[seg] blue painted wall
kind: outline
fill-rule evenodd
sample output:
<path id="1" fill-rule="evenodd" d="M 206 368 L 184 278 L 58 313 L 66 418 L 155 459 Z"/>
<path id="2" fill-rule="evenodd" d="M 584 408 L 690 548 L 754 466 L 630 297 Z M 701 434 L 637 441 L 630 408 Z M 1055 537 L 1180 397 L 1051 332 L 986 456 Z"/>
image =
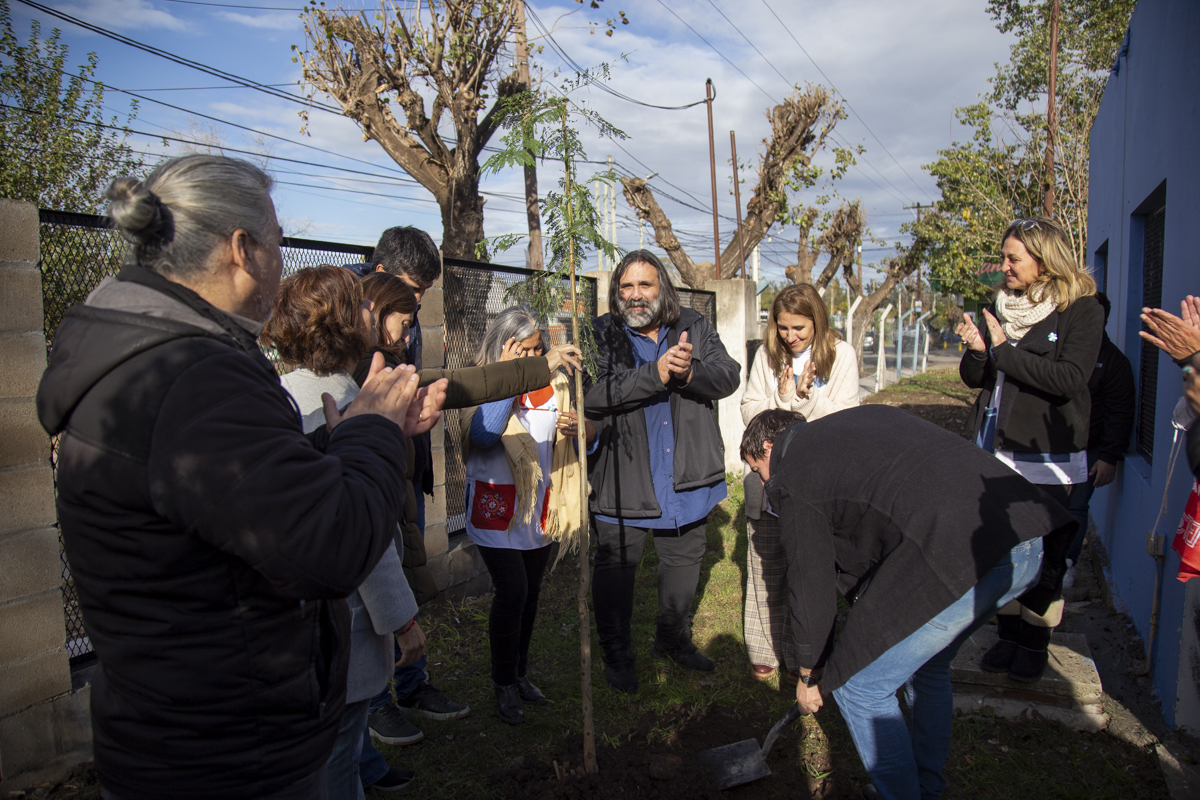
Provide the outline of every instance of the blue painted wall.
<path id="1" fill-rule="evenodd" d="M 1114 66 L 1091 137 L 1088 238 L 1089 263 L 1097 270 L 1106 262 L 1107 293 L 1113 304 L 1107 334 L 1130 357 L 1137 378 L 1141 355 L 1138 336 L 1142 298 L 1141 221 L 1136 212 L 1165 183 L 1166 216 L 1161 307 L 1176 313 L 1184 295 L 1200 293 L 1200 2 L 1193 0 L 1141 0 L 1132 16 L 1126 48 Z M 1171 415 L 1181 392 L 1181 372 L 1164 353 L 1156 353 L 1158 365 L 1155 431 L 1151 464 L 1134 452 L 1132 442 L 1116 482 L 1097 491 L 1090 507 L 1113 566 L 1114 586 L 1144 639 L 1148 638 L 1155 579 L 1155 562 L 1146 552 L 1146 536 L 1157 515 L 1167 486 L 1167 462 L 1172 443 Z M 1168 548 L 1192 482 L 1184 455 L 1168 490 L 1168 506 L 1157 531 L 1167 536 L 1159 631 L 1154 660 L 1155 682 L 1168 724 L 1200 729 L 1200 704 L 1195 703 L 1195 677 L 1181 655 L 1196 637 L 1184 637 L 1185 622 L 1189 627 L 1200 592 L 1177 581 L 1178 557 Z M 1107 242 L 1107 257 L 1096 255 Z"/>

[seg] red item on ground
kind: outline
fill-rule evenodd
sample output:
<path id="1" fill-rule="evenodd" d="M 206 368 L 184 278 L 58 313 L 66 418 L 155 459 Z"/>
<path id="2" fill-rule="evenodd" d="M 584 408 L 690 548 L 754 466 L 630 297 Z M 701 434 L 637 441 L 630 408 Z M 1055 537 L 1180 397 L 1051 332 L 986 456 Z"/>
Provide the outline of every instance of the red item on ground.
<path id="1" fill-rule="evenodd" d="M 1194 577 L 1200 576 L 1200 481 L 1196 481 L 1188 498 L 1182 518 L 1171 547 L 1180 555 L 1181 562 L 1177 578 L 1184 582 Z"/>

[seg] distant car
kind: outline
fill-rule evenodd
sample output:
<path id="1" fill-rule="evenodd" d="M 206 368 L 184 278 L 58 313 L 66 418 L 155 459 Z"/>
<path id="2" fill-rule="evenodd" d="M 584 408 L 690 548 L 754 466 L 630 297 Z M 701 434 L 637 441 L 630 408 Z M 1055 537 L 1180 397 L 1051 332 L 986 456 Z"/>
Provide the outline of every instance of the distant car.
<path id="1" fill-rule="evenodd" d="M 873 348 L 876 342 L 876 336 L 875 332 L 870 330 L 865 333 L 863 344 L 864 349 Z"/>
<path id="2" fill-rule="evenodd" d="M 953 327 L 947 327 L 942 333 L 942 340 L 948 344 L 956 344 L 961 343 L 962 339 L 955 332 Z"/>

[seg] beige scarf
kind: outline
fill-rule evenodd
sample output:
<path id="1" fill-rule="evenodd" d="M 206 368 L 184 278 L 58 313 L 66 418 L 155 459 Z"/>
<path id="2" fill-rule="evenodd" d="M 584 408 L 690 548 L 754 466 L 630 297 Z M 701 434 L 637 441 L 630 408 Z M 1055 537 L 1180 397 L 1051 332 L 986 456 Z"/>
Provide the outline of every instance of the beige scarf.
<path id="1" fill-rule="evenodd" d="M 578 552 L 582 541 L 586 512 L 581 502 L 581 481 L 586 480 L 586 472 L 579 463 L 587 455 L 579 454 L 574 444 L 575 439 L 561 436 L 556 433 L 552 457 L 551 485 L 548 500 L 549 510 L 545 532 L 546 537 L 561 544 L 554 566 L 569 552 Z M 555 373 L 552 382 L 555 392 L 556 406 L 560 409 L 570 409 L 569 378 L 560 371 Z"/>
<path id="2" fill-rule="evenodd" d="M 1035 325 L 1046 318 L 1056 307 L 1056 303 L 1044 294 L 1036 301 L 1030 297 L 1031 292 L 1018 293 L 1002 288 L 996 299 L 997 319 L 1000 323 L 1007 339 L 1016 344 Z"/>

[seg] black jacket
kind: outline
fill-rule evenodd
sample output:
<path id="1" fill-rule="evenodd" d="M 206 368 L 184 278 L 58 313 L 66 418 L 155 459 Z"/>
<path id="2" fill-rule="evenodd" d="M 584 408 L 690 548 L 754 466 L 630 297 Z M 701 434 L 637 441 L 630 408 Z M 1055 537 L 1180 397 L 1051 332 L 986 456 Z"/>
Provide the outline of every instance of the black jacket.
<path id="1" fill-rule="evenodd" d="M 1102 332 L 1102 342 L 1095 366 L 1088 383 L 1092 403 L 1087 450 L 1098 459 L 1114 465 L 1122 460 L 1128 447 L 1135 418 L 1135 406 L 1136 390 L 1130 361 L 1107 336 L 1106 332 Z"/>
<path id="2" fill-rule="evenodd" d="M 866 405 L 792 427 L 774 443 L 766 492 L 780 519 L 782 543 L 786 554 L 790 612 L 802 667 L 824 666 L 822 690 L 832 691 L 960 598 L 1018 543 L 1059 531 L 1071 535 L 1079 524 L 1057 502 L 982 449 L 943 428 L 888 406 Z M 853 602 L 837 641 L 833 644 L 838 591 Z"/>
<path id="3" fill-rule="evenodd" d="M 100 662 L 91 697 L 96 768 L 105 787 L 127 800 L 260 797 L 310 775 L 328 758 L 344 708 L 349 622 L 345 599 L 365 578 L 392 540 L 401 501 L 403 438 L 398 426 L 379 416 L 359 416 L 340 423 L 320 453 L 301 432 L 299 413 L 251 335 L 193 293 L 154 274 L 128 268 L 114 286 L 136 281 L 143 297 L 158 296 L 163 317 L 84 305 L 68 312 L 55 336 L 53 354 L 37 395 L 40 420 L 50 434 L 62 432 L 58 453 L 58 515 L 87 633 Z M 179 320 L 215 321 L 207 329 Z"/>
<path id="4" fill-rule="evenodd" d="M 686 386 L 672 378 L 665 387 L 660 380 L 656 361 L 637 367 L 633 349 L 623 323 L 606 314 L 593 322 L 598 351 L 596 377 L 585 383 L 585 415 L 596 424 L 598 448 L 590 460 L 591 512 L 628 519 L 661 517 L 662 513 L 654 493 L 644 406 L 665 391 L 669 391 L 673 428 L 676 437 L 673 480 L 675 489 L 680 491 L 714 484 L 725 479 L 724 447 L 717 419 L 717 401 L 732 394 L 739 387 L 740 367 L 728 354 L 716 331 L 705 317 L 685 307 L 678 321 L 666 329 L 670 347 L 676 345 L 685 330 L 693 347 L 693 374 Z"/>
<path id="5" fill-rule="evenodd" d="M 960 363 L 960 375 L 966 386 L 983 389 L 975 404 L 968 427 L 972 437 L 978 432 L 996 383 L 998 369 L 1006 375 L 997 420 L 995 448 L 1021 452 L 1064 454 L 1087 450 L 1090 425 L 1091 398 L 1086 386 L 1097 361 L 1104 324 L 1103 310 L 1094 297 L 1082 297 L 1062 312 L 1053 311 L 1028 331 L 1016 346 L 1008 341 L 992 349 L 988 326 L 980 325 L 981 335 L 994 356 L 967 350 Z"/>

